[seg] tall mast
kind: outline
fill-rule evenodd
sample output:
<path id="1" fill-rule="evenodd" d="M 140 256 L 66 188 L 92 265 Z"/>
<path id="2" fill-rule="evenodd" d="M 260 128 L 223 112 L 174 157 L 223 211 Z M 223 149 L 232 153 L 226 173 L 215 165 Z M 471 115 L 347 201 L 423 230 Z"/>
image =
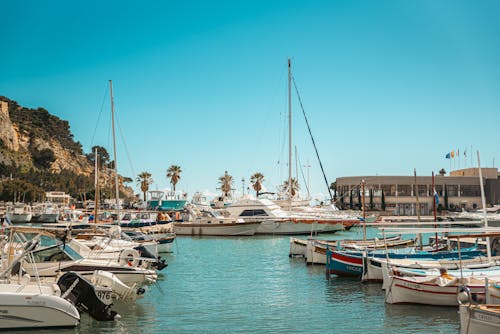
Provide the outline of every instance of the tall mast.
<path id="1" fill-rule="evenodd" d="M 417 182 L 417 179 L 416 168 L 414 168 L 414 184 L 416 201 L 416 205 L 417 221 L 419 225 L 421 220 L 420 213 L 420 207 L 418 194 L 419 190 Z M 423 248 L 422 239 L 422 234 L 418 234 L 419 244 L 421 250 Z"/>
<path id="2" fill-rule="evenodd" d="M 434 172 L 432 172 L 432 187 L 433 195 L 432 193 L 433 208 L 434 222 L 437 222 L 437 216 L 436 209 L 437 211 L 436 204 L 436 196 L 438 196 L 436 191 L 435 188 L 435 181 Z M 439 248 L 439 242 L 437 232 L 435 234 L 435 240 L 436 250 L 440 249 Z M 435 223 L 434 227 L 437 229 L 437 225 Z"/>
<path id="3" fill-rule="evenodd" d="M 488 224 L 486 206 L 484 189 L 483 182 L 481 165 L 480 160 L 480 155 L 478 150 L 477 153 L 477 160 L 479 172 L 480 183 L 481 197 L 483 210 L 484 220 L 484 227 L 488 229 Z M 487 256 L 490 263 L 491 261 L 491 250 L 490 239 L 488 236 L 486 239 L 487 246 L 486 244 L 487 250 Z"/>
<path id="4" fill-rule="evenodd" d="M 288 62 L 288 93 L 289 115 L 289 155 L 288 164 L 289 170 L 288 185 L 289 197 L 291 200 L 292 194 L 292 108 L 291 85 L 292 76 L 291 71 L 291 60 L 289 57 Z"/>
<path id="5" fill-rule="evenodd" d="M 111 104 L 112 126 L 113 144 L 114 154 L 114 158 L 115 180 L 115 188 L 117 215 L 117 220 L 121 219 L 120 218 L 119 192 L 118 176 L 117 169 L 117 159 L 115 131 L 114 110 L 114 102 L 112 84 L 112 80 L 109 80 L 110 84 L 110 92 Z"/>
<path id="6" fill-rule="evenodd" d="M 95 161 L 95 191 L 94 210 L 94 223 L 97 224 L 98 222 L 98 215 L 99 195 L 99 187 L 98 168 L 98 151 L 96 146 L 94 155 Z"/>

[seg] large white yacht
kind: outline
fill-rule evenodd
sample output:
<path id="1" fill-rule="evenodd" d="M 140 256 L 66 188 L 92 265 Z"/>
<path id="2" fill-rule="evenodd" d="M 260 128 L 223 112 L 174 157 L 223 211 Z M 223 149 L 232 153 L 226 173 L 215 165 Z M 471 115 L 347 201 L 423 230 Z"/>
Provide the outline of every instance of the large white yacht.
<path id="1" fill-rule="evenodd" d="M 260 225 L 260 222 L 254 221 L 246 221 L 242 219 L 226 217 L 209 207 L 201 207 L 191 204 L 185 207 L 186 212 L 179 216 L 183 219 L 173 221 L 174 232 L 179 235 L 201 235 L 224 236 L 249 236 L 254 235 L 257 229 Z"/>
<path id="2" fill-rule="evenodd" d="M 359 218 L 342 214 L 337 214 L 327 211 L 316 211 L 312 208 L 305 210 L 287 210 L 279 206 L 269 199 L 257 199 L 247 196 L 240 200 L 229 205 L 225 210 L 229 217 L 242 219 L 247 222 L 261 222 L 255 234 L 305 234 L 326 232 L 331 233 L 349 228 L 359 223 Z"/>

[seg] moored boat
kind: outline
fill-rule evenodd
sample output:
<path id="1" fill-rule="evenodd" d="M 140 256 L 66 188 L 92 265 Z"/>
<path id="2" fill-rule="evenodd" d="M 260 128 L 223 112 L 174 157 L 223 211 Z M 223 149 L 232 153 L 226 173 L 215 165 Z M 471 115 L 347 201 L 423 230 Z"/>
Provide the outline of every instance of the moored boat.
<path id="1" fill-rule="evenodd" d="M 31 221 L 32 217 L 32 213 L 31 206 L 27 204 L 23 203 L 14 203 L 6 206 L 5 218 L 12 223 L 26 223 Z"/>
<path id="2" fill-rule="evenodd" d="M 59 296 L 60 292 L 55 291 L 50 287 L 35 285 L 7 284 L 0 284 L 0 309 L 2 310 L 0 316 L 0 329 L 42 328 L 47 327 L 74 327 L 78 325 L 80 320 L 80 316 L 78 311 L 73 304 Z"/>

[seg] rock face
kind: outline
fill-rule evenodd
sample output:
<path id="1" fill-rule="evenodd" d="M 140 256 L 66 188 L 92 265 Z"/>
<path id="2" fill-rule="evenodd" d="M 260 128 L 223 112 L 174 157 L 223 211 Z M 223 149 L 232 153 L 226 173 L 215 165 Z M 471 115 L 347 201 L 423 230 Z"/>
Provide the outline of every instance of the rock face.
<path id="1" fill-rule="evenodd" d="M 3 142 L 4 145 L 7 149 L 18 152 L 19 148 L 19 142 L 18 129 L 15 128 L 9 117 L 8 104 L 6 101 L 0 101 L 0 138 Z"/>
<path id="2" fill-rule="evenodd" d="M 49 171 L 55 173 L 59 173 L 64 170 L 70 171 L 78 175 L 83 175 L 88 176 L 94 171 L 92 167 L 84 156 L 80 146 L 72 140 L 72 136 L 69 130 L 69 124 L 65 121 L 61 120 L 42 109 L 30 109 L 21 107 L 15 102 L 0 96 L 0 163 L 9 166 L 16 166 L 22 169 L 41 168 L 33 162 L 33 153 L 43 150 L 52 150 L 55 160 L 49 165 Z M 56 133 L 55 129 L 59 129 L 67 139 L 63 142 L 54 139 L 60 137 L 60 133 Z M 45 119 L 48 119 L 47 126 L 43 123 Z M 38 122 L 33 120 L 39 119 Z"/>
<path id="3" fill-rule="evenodd" d="M 41 180 L 30 178 L 30 174 L 43 174 L 48 172 L 55 176 L 65 174 L 64 182 L 59 183 L 60 191 L 67 191 L 72 187 L 68 184 L 73 183 L 73 190 L 84 188 L 88 191 L 93 185 L 93 175 L 94 167 L 85 156 L 80 143 L 74 139 L 68 122 L 60 119 L 42 108 L 32 109 L 22 107 L 16 102 L 0 95 L 0 183 L 14 173 L 19 178 L 29 179 L 32 184 L 38 185 L 42 184 Z M 114 171 L 104 167 L 100 174 L 104 184 L 112 184 L 114 179 Z M 133 197 L 133 190 L 120 182 L 119 187 L 121 192 L 128 197 Z M 77 178 L 82 176 L 87 180 L 87 186 L 75 184 Z"/>

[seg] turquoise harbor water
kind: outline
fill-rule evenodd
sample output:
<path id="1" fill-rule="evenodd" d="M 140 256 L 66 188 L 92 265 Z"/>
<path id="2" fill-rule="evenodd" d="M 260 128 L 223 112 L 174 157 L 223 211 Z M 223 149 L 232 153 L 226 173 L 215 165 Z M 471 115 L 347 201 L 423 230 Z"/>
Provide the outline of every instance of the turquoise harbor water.
<path id="1" fill-rule="evenodd" d="M 357 279 L 325 278 L 324 266 L 306 266 L 303 259 L 290 259 L 288 255 L 290 238 L 285 236 L 228 238 L 218 237 L 178 237 L 173 254 L 167 256 L 169 263 L 157 285 L 151 286 L 144 298 L 136 303 L 115 307 L 123 317 L 117 322 L 99 323 L 85 316 L 77 329 L 59 330 L 56 333 L 236 333 L 415 333 L 457 333 L 459 329 L 459 319 L 456 308 L 407 305 L 385 305 L 381 284 L 362 284 Z M 352 232 L 345 232 L 334 237 L 341 238 L 347 235 L 360 237 Z"/>

